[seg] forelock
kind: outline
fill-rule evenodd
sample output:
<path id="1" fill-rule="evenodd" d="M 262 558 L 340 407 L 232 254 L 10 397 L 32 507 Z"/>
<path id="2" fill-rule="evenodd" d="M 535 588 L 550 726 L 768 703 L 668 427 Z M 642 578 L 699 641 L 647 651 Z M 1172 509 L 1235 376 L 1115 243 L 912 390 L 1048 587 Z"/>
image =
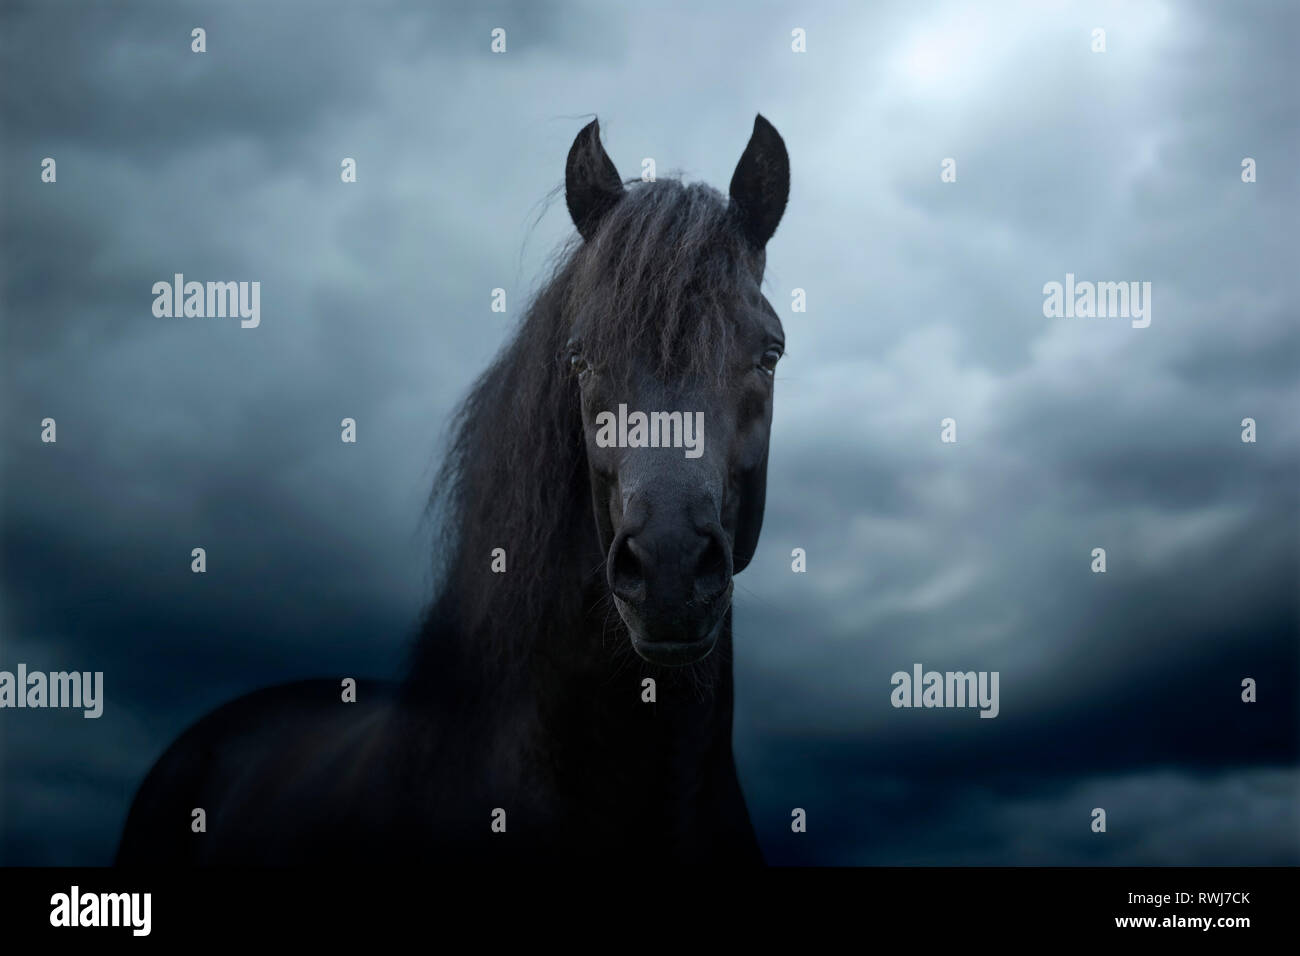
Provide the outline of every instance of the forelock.
<path id="1" fill-rule="evenodd" d="M 636 365 L 662 378 L 722 379 L 734 332 L 736 300 L 759 262 L 736 225 L 725 198 L 712 187 L 668 179 L 632 185 L 621 201 L 610 210 L 595 236 L 576 251 L 564 312 L 582 325 L 582 352 L 586 361 L 606 374 L 625 375 Z"/>

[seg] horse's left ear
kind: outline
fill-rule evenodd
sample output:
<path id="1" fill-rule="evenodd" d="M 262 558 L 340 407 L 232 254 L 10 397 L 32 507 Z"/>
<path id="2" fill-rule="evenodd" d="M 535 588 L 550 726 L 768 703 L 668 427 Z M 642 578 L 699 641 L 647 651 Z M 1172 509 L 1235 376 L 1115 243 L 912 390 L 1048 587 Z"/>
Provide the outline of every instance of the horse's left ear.
<path id="1" fill-rule="evenodd" d="M 774 127 L 761 114 L 756 116 L 752 134 L 735 170 L 729 189 L 731 200 L 739 215 L 742 228 L 752 244 L 761 251 L 774 233 L 786 207 L 789 191 L 789 159 L 783 140 Z"/>
<path id="2" fill-rule="evenodd" d="M 584 240 L 591 240 L 604 216 L 623 197 L 624 189 L 616 168 L 600 142 L 598 120 L 594 119 L 579 132 L 570 149 L 566 164 L 566 202 L 573 221 Z"/>

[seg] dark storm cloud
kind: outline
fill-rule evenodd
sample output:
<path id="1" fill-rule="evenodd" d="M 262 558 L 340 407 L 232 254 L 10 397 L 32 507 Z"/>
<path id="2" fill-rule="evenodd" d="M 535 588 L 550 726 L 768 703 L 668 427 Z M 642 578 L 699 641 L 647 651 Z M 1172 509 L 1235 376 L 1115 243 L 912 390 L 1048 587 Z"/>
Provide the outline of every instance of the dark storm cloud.
<path id="1" fill-rule="evenodd" d="M 1283 5 L 944 6 L 658 7 L 654 17 L 595 7 L 523 3 L 490 7 L 277 5 L 8 5 L 0 29 L 3 202 L 3 579 L 0 664 L 103 669 L 109 698 L 100 721 L 51 712 L 0 717 L 0 858 L 6 862 L 105 862 L 140 775 L 183 726 L 230 696 L 277 681 L 324 674 L 394 675 L 430 581 L 431 541 L 421 515 L 448 413 L 509 331 L 570 225 L 554 191 L 573 132 L 594 112 L 621 173 L 635 176 L 645 156 L 724 188 L 758 110 L 783 132 L 794 168 L 790 209 L 769 249 L 768 294 L 785 323 L 763 544 L 737 589 L 737 753 L 763 845 L 778 863 L 1296 863 L 1299 444 L 1298 321 L 1291 288 L 1295 202 L 1294 8 Z M 1000 671 L 1001 715 L 891 708 L 889 676 L 918 660 L 928 668 Z M 1041 287 L 1069 270 L 1085 279 L 1153 281 L 1153 324 L 1043 318 Z M 263 324 L 152 317 L 153 281 L 186 278 L 261 280 Z M 1105 837 L 1087 830 L 1092 806 L 1112 812 Z M 940 418 L 958 418 L 958 445 L 938 443 Z M 45 155 L 59 159 L 57 186 L 36 181 Z M 494 26 L 508 29 L 509 54 L 486 52 Z M 1259 680 L 1259 704 L 1239 703 L 1241 677 Z M 791 807 L 809 809 L 809 833 L 789 833 Z M 339 184 L 341 157 L 358 158 L 358 183 Z M 358 419 L 358 445 L 338 442 L 342 417 Z M 208 54 L 189 53 L 191 27 L 208 29 Z M 789 52 L 791 27 L 808 29 L 809 53 Z M 193 546 L 208 548 L 208 574 L 189 573 Z M 938 182 L 943 157 L 958 158 L 959 183 Z M 1105 56 L 1086 49 L 1095 25 L 1109 30 Z M 1261 181 L 1241 184 L 1239 161 L 1257 158 Z M 37 425 L 57 418 L 59 444 L 42 445 Z M 1245 416 L 1259 421 L 1260 443 L 1239 442 Z M 1087 570 L 1096 546 L 1108 549 L 1107 575 Z M 808 550 L 808 574 L 790 573 L 792 548 Z M 508 292 L 508 315 L 487 308 L 495 287 Z M 792 288 L 807 290 L 809 312 L 790 312 Z"/>
<path id="2" fill-rule="evenodd" d="M 140 162 L 157 162 L 239 139 L 258 146 L 270 166 L 304 134 L 344 113 L 363 109 L 381 94 L 375 89 L 394 65 L 427 57 L 462 61 L 483 55 L 489 30 L 499 25 L 518 33 L 513 52 L 521 59 L 539 51 L 549 58 L 583 51 L 577 32 L 565 29 L 562 5 L 553 3 L 463 4 L 438 11 L 411 4 L 379 3 L 364 7 L 295 0 L 266 4 L 153 2 L 96 5 L 62 2 L 9 5 L 3 16 L 3 55 L 7 77 L 22 77 L 23 85 L 7 83 L 3 98 L 6 128 L 24 138 L 130 156 Z M 191 52 L 191 30 L 206 30 L 207 54 Z M 432 89 L 416 89 L 411 95 L 429 96 Z"/>
<path id="3" fill-rule="evenodd" d="M 1294 770 L 1260 769 L 1205 775 L 1158 770 L 1141 774 L 1055 778 L 1038 774 L 981 774 L 976 778 L 937 779 L 902 775 L 887 766 L 865 765 L 851 753 L 824 746 L 798 759 L 767 759 L 773 775 L 749 774 L 762 794 L 781 792 L 790 796 L 784 804 L 750 800 L 769 860 L 780 865 L 933 865 L 1142 866 L 1203 865 L 1208 858 L 1221 865 L 1285 865 L 1294 863 L 1294 851 L 1276 838 L 1295 832 L 1300 822 L 1294 798 L 1297 782 Z M 793 835 L 789 825 L 795 805 L 807 811 L 808 832 Z M 1095 833 L 1090 829 L 1094 807 L 1107 812 L 1107 832 Z"/>

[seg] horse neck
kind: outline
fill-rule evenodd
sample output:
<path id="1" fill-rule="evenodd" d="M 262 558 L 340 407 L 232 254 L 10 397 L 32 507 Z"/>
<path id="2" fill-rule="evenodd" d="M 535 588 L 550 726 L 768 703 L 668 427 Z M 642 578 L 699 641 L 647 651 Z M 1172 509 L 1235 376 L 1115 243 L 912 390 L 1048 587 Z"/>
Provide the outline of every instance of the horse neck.
<path id="1" fill-rule="evenodd" d="M 609 593 L 585 479 L 572 495 L 562 534 L 555 537 L 554 553 L 520 560 L 499 584 L 527 586 L 525 575 L 545 575 L 547 601 L 521 613 L 515 594 L 500 593 L 475 622 L 462 621 L 454 642 L 457 661 L 438 655 L 432 662 L 438 686 L 427 691 L 442 709 L 451 695 L 459 702 L 453 706 L 491 738 L 489 749 L 517 767 L 562 767 L 568 776 L 594 782 L 621 780 L 629 787 L 644 787 L 651 778 L 656 788 L 672 779 L 699 779 L 731 765 L 732 683 L 730 614 L 710 656 L 700 663 L 684 668 L 657 668 L 636 655 Z M 467 559 L 464 573 L 452 577 L 476 593 L 484 562 Z M 443 598 L 448 608 L 474 607 L 477 600 L 453 587 Z M 653 703 L 646 684 L 653 679 Z"/>
<path id="2" fill-rule="evenodd" d="M 552 768 L 543 780 L 569 796 L 572 806 L 643 806 L 663 819 L 681 822 L 697 816 L 700 795 L 714 795 L 734 771 L 731 746 L 733 692 L 729 617 L 711 657 L 691 668 L 671 669 L 653 666 L 634 655 L 622 623 L 607 628 L 601 614 L 566 642 L 558 640 L 553 651 L 540 651 L 532 660 L 529 748 L 536 766 Z"/>
<path id="3" fill-rule="evenodd" d="M 655 666 L 634 654 L 626 627 L 611 603 L 588 496 L 584 494 L 584 507 L 573 518 L 570 551 L 565 559 L 555 556 L 568 578 L 561 587 L 582 599 L 568 603 L 551 625 L 538 629 L 540 639 L 529 654 L 527 672 L 528 720 L 534 723 L 533 745 L 552 763 L 600 781 L 623 781 L 628 788 L 645 788 L 652 780 L 656 789 L 674 779 L 705 780 L 719 769 L 730 768 L 733 695 L 731 616 L 727 616 L 713 652 L 703 662 L 680 669 Z"/>

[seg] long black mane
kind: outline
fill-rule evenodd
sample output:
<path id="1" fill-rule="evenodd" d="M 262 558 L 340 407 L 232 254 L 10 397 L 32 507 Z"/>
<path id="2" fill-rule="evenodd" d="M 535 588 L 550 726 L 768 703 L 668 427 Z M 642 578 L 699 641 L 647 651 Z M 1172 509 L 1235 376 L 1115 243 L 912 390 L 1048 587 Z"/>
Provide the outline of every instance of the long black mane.
<path id="1" fill-rule="evenodd" d="M 613 374 L 628 366 L 631 354 L 652 371 L 705 378 L 722 376 L 735 321 L 726 304 L 736 288 L 748 251 L 725 198 L 709 186 L 664 179 L 633 183 L 591 242 L 572 241 L 563 249 L 554 272 L 527 309 L 516 332 L 477 381 L 454 416 L 448 453 L 436 479 L 431 504 L 441 518 L 439 595 L 427 611 L 412 657 L 408 691 L 422 697 L 453 682 L 483 680 L 506 691 L 525 669 L 531 650 L 557 630 L 572 630 L 585 613 L 582 582 L 561 579 L 568 566 L 560 557 L 578 547 L 572 536 L 580 509 L 591 509 L 577 389 L 561 357 L 570 336 L 570 316 L 590 315 L 582 345 L 587 361 Z M 490 572 L 491 554 L 497 547 L 506 551 L 507 573 Z M 605 570 L 598 563 L 586 575 L 585 584 L 599 582 Z M 607 616 L 612 633 L 623 627 L 616 614 Z"/>

